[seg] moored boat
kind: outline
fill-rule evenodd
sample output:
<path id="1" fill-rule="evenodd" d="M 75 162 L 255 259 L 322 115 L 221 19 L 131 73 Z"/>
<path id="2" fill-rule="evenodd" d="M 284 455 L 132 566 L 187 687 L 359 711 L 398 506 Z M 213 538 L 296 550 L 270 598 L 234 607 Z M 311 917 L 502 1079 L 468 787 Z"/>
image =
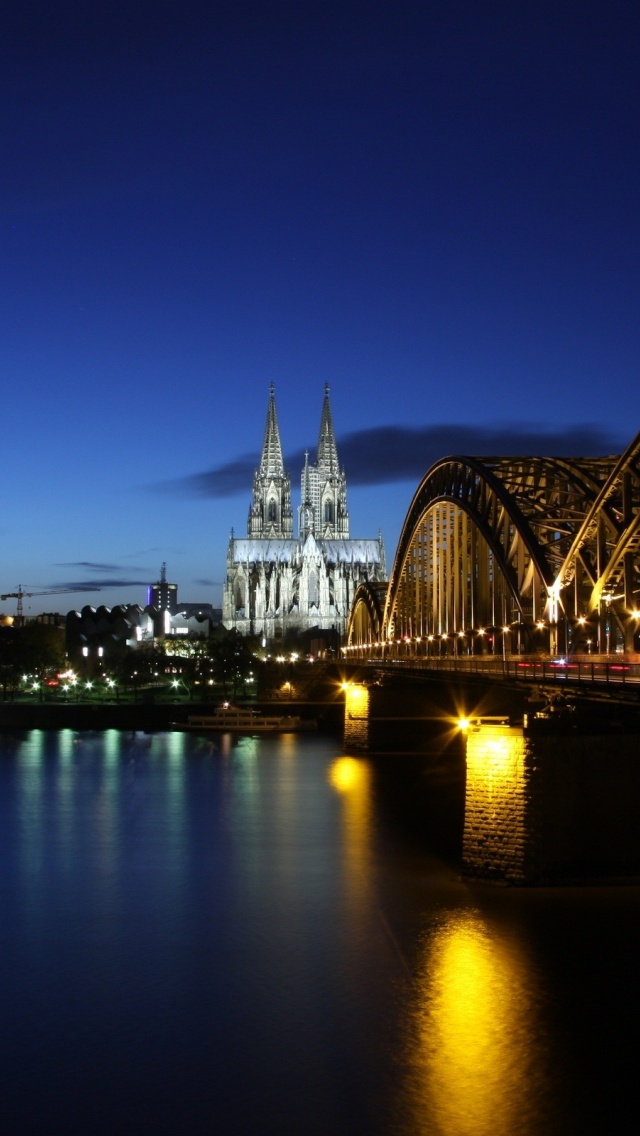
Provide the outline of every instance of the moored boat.
<path id="1" fill-rule="evenodd" d="M 219 707 L 211 714 L 190 715 L 186 724 L 181 728 L 210 731 L 246 733 L 273 732 L 297 732 L 317 729 L 317 721 L 296 715 L 276 714 L 267 715 L 244 707 L 237 707 L 227 703 Z"/>

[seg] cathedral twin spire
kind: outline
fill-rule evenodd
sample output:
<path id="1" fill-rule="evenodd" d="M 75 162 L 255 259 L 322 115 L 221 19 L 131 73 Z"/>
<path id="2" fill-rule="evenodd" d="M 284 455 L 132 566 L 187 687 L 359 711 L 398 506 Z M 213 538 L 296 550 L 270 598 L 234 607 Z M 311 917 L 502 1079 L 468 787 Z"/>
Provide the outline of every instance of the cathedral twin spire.
<path id="1" fill-rule="evenodd" d="M 330 473 L 339 473 L 337 450 L 333 428 L 329 396 L 330 386 L 325 383 L 325 395 L 323 405 L 317 454 L 317 465 Z"/>
<path id="2" fill-rule="evenodd" d="M 284 465 L 275 402 L 275 386 L 271 382 L 263 445 L 259 467 L 254 473 L 253 496 L 249 512 L 248 533 L 250 537 L 273 539 L 287 539 L 293 536 L 293 521 L 290 479 Z"/>
<path id="3" fill-rule="evenodd" d="M 319 539 L 349 539 L 349 525 L 346 501 L 346 478 L 339 465 L 329 399 L 329 387 L 326 383 L 321 420 L 316 463 L 310 466 L 306 451 L 301 483 L 301 505 L 299 509 L 299 536 L 305 539 L 310 533 Z M 259 466 L 254 475 L 253 498 L 249 513 L 248 536 L 272 539 L 289 539 L 293 531 L 290 478 L 284 466 L 275 402 L 275 386 L 271 382 L 263 445 Z"/>
<path id="4" fill-rule="evenodd" d="M 302 477 L 301 494 L 302 503 L 299 513 L 299 531 L 301 538 L 311 534 L 322 539 L 349 539 L 349 523 L 346 500 L 346 478 L 344 472 L 340 470 L 329 397 L 330 386 L 326 383 L 315 466 L 309 464 L 306 456 Z"/>
<path id="5" fill-rule="evenodd" d="M 280 477 L 285 473 L 275 402 L 275 385 L 271 382 L 269 390 L 269 400 L 262 451 L 259 470 L 261 476 Z"/>

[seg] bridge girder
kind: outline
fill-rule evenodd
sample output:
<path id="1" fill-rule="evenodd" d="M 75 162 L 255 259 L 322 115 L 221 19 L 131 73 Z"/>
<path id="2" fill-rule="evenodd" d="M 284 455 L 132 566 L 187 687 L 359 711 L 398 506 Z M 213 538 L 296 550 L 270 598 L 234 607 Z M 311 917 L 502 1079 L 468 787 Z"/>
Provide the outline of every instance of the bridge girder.
<path id="1" fill-rule="evenodd" d="M 441 459 L 428 470 L 413 497 L 403 525 L 384 601 L 379 587 L 374 598 L 365 589 L 356 596 L 349 627 L 349 643 L 461 637 L 468 651 L 480 648 L 471 638 L 493 629 L 496 636 L 517 633 L 519 651 L 545 645 L 536 628 L 544 625 L 552 630 L 546 648 L 563 651 L 582 642 L 602 651 L 621 644 L 632 650 L 636 631 L 640 631 L 640 433 L 623 454 L 598 458 L 488 457 L 453 456 Z"/>
<path id="2" fill-rule="evenodd" d="M 360 584 L 356 590 L 350 612 L 346 633 L 347 643 L 353 646 L 367 645 L 379 643 L 382 636 L 382 622 L 387 589 L 387 582 L 369 581 Z"/>
<path id="3" fill-rule="evenodd" d="M 638 433 L 621 456 L 611 459 L 611 467 L 607 477 L 574 538 L 558 574 L 557 591 L 566 591 L 572 585 L 576 596 L 589 613 L 597 613 L 602 621 L 613 620 L 620 630 L 627 648 L 632 646 L 638 618 L 631 613 L 640 609 L 640 436 Z"/>
<path id="4" fill-rule="evenodd" d="M 612 617 L 628 636 L 628 610 L 635 595 L 640 596 L 640 434 L 620 458 L 477 457 L 455 456 L 442 459 L 429 469 L 416 491 L 403 524 L 381 618 L 364 592 L 353 606 L 348 642 L 460 636 L 471 651 L 471 631 L 517 629 L 520 650 L 541 645 L 534 629 L 544 621 L 556 630 L 551 649 L 559 649 L 563 623 L 565 647 L 571 621 L 584 622 L 607 595 L 608 609 L 593 633 L 602 650 L 605 619 L 609 641 Z M 623 582 L 626 610 L 618 610 L 611 592 Z"/>

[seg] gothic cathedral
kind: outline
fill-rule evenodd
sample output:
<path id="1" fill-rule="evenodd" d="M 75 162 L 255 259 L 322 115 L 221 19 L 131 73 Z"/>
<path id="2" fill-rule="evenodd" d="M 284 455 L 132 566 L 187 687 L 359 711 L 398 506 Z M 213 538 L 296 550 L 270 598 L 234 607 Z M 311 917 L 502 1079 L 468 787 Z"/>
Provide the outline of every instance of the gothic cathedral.
<path id="1" fill-rule="evenodd" d="M 275 387 L 271 384 L 262 452 L 258 469 L 254 473 L 252 498 L 246 538 L 236 538 L 232 530 L 228 549 L 227 572 L 223 595 L 223 624 L 229 629 L 274 640 L 290 633 L 300 634 L 315 629 L 343 634 L 355 591 L 362 581 L 385 581 L 386 575 L 384 547 L 381 533 L 377 539 L 350 539 L 345 476 L 339 465 L 329 399 L 329 386 L 325 390 L 316 460 L 312 465 L 307 452 L 301 478 L 301 501 L 298 511 L 298 537 L 294 537 L 290 476 L 285 470 L 275 403 Z"/>

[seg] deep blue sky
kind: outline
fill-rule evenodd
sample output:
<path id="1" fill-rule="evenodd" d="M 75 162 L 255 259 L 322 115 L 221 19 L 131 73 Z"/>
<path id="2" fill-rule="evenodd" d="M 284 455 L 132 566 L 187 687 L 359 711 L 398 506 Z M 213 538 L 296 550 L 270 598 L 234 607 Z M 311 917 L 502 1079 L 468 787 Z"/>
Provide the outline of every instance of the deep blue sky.
<path id="1" fill-rule="evenodd" d="M 1 257 L 2 465 L 0 528 L 0 592 L 102 583 L 102 592 L 31 599 L 29 611 L 145 601 L 145 587 L 165 562 L 182 599 L 219 603 L 229 529 L 245 533 L 253 464 L 261 444 L 270 382 L 275 382 L 282 439 L 297 506 L 301 453 L 316 446 L 325 381 L 329 383 L 340 458 L 347 471 L 352 536 L 384 535 L 390 564 L 411 495 L 432 461 L 448 453 L 617 453 L 640 429 L 639 378 L 640 21 L 637 2 L 390 2 L 158 0 L 101 3 L 5 1 L 0 22 Z"/>

